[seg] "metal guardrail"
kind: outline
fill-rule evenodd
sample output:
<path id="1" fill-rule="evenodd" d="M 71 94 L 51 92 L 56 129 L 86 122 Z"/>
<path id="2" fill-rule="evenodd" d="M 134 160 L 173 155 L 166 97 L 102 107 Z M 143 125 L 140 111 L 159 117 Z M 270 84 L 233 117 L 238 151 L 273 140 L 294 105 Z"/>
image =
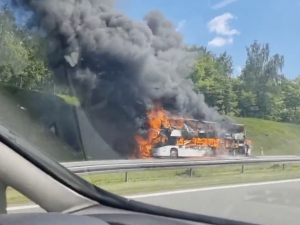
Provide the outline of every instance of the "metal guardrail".
<path id="1" fill-rule="evenodd" d="M 251 164 L 272 163 L 282 163 L 286 164 L 296 162 L 300 162 L 300 156 L 266 156 L 262 157 L 229 157 L 209 159 L 157 159 L 135 160 L 119 160 L 97 161 L 88 161 L 65 163 L 60 163 L 74 173 L 79 174 L 105 173 L 112 172 L 140 171 L 143 170 L 171 169 L 188 168 L 190 169 L 195 168 L 232 165 L 242 165 L 242 166 Z"/>

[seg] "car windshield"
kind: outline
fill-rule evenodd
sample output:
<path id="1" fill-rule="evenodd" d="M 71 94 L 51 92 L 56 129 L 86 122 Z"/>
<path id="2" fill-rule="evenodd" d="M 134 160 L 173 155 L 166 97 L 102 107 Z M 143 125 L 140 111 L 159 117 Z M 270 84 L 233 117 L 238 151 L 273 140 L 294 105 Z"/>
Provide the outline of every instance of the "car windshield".
<path id="1" fill-rule="evenodd" d="M 269 185 L 260 189 L 252 183 L 299 178 L 299 164 L 282 165 L 277 162 L 267 162 L 263 160 L 290 155 L 299 155 L 300 136 L 300 86 L 299 71 L 296 67 L 300 33 L 298 28 L 299 6 L 296 0 L 287 2 L 266 0 L 257 8 L 257 1 L 223 0 L 191 1 L 187 4 L 179 0 L 144 1 L 130 0 L 46 0 L 1 0 L 0 5 L 0 135 L 29 152 L 38 152 L 61 164 L 72 172 L 92 184 L 112 193 L 152 204 L 185 211 L 256 222 L 255 217 L 245 219 L 238 201 L 232 200 L 236 195 L 248 202 L 248 206 L 256 210 L 259 204 L 264 204 L 263 210 L 269 210 L 267 205 L 274 200 L 280 205 L 288 205 L 296 198 L 288 197 L 292 191 L 278 192 Z M 32 204 L 30 200 L 15 190 L 8 189 L 8 206 Z M 285 197 L 280 198 L 278 193 L 286 193 Z M 259 159 L 260 163 L 249 163 Z"/>

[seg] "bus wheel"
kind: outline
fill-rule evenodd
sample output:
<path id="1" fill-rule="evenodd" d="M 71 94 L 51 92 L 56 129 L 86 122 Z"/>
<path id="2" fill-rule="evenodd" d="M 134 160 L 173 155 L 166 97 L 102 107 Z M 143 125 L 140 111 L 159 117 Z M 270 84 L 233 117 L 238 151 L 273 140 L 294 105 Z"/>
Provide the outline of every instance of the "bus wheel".
<path id="1" fill-rule="evenodd" d="M 177 149 L 171 149 L 170 152 L 170 157 L 173 158 L 178 158 L 178 153 Z"/>
<path id="2" fill-rule="evenodd" d="M 236 149 L 234 149 L 233 152 L 233 156 L 237 156 L 237 152 L 238 153 Z"/>
<path id="3" fill-rule="evenodd" d="M 210 149 L 212 150 L 212 154 L 213 156 L 217 156 L 217 149 L 213 147 Z"/>

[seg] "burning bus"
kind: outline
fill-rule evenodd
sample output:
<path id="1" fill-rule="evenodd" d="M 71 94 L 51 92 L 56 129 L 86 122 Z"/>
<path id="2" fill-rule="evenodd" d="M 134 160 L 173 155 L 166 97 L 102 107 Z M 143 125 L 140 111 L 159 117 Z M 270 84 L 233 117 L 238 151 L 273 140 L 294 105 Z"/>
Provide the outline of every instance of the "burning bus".
<path id="1" fill-rule="evenodd" d="M 226 124 L 226 128 L 231 127 L 227 130 L 223 128 L 224 124 L 220 124 L 208 121 L 200 121 L 187 119 L 183 119 L 183 129 L 173 129 L 168 137 L 166 137 L 165 141 L 159 145 L 153 145 L 152 154 L 153 157 L 170 157 L 174 158 L 181 157 L 190 157 L 213 156 L 229 154 L 232 155 L 244 155 L 249 156 L 251 155 L 252 145 L 251 141 L 246 139 L 245 128 L 243 124 Z M 189 125 L 192 124 L 198 125 L 198 128 L 194 129 Z"/>
<path id="2" fill-rule="evenodd" d="M 246 139 L 246 133 L 244 125 L 240 124 L 224 123 L 219 123 L 207 121 L 201 121 L 191 118 L 170 115 L 167 111 L 163 110 L 160 106 L 156 106 L 153 110 L 148 112 L 148 131 L 146 136 L 138 135 L 136 137 L 136 141 L 138 144 L 140 158 L 159 157 L 170 157 L 174 158 L 183 157 L 190 157 L 213 156 L 229 154 L 235 155 L 237 154 L 251 156 L 252 142 Z"/>
<path id="3" fill-rule="evenodd" d="M 209 125 L 201 122 L 197 120 L 184 118 L 177 118 L 175 119 L 171 118 L 176 124 L 178 120 L 183 124 L 181 129 L 176 128 L 172 130 L 164 143 L 160 143 L 160 146 L 154 144 L 152 151 L 152 157 L 170 157 L 174 158 L 181 157 L 193 157 L 210 156 L 214 156 L 218 154 L 220 149 L 219 148 L 221 141 L 217 134 L 213 129 L 209 129 Z"/>

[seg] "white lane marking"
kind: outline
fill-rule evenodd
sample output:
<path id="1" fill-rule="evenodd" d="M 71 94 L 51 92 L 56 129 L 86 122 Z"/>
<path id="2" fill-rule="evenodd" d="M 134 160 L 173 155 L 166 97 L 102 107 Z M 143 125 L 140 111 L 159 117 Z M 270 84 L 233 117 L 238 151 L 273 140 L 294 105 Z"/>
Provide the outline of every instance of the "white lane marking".
<path id="1" fill-rule="evenodd" d="M 22 206 L 19 206 L 9 207 L 8 206 L 7 211 L 11 211 L 24 210 L 30 209 L 41 208 L 37 205 L 26 205 Z"/>
<path id="2" fill-rule="evenodd" d="M 208 191 L 224 189 L 238 188 L 242 187 L 259 186 L 263 185 L 276 184 L 294 182 L 299 182 L 300 180 L 300 179 L 291 179 L 289 180 L 272 181 L 266 182 L 247 183 L 245 184 L 227 185 L 223 186 L 209 187 L 204 188 L 190 189 L 180 190 L 176 191 L 162 192 L 147 194 L 136 195 L 128 196 L 124 196 L 124 197 L 132 199 L 139 198 L 143 198 L 159 196 L 168 195 L 178 194 L 187 193 L 204 191 Z"/>
<path id="3" fill-rule="evenodd" d="M 300 179 L 292 179 L 288 180 L 273 181 L 265 182 L 248 183 L 244 184 L 228 185 L 223 186 L 209 187 L 204 188 L 190 189 L 174 191 L 165 192 L 161 192 L 149 194 L 136 195 L 126 196 L 123 197 L 131 199 L 142 198 L 153 197 L 158 196 L 169 195 L 187 193 L 205 191 L 217 190 L 224 189 L 239 188 L 243 187 L 258 186 L 273 184 L 277 184 L 295 182 L 299 182 L 300 180 Z M 25 205 L 23 206 L 8 207 L 6 211 L 10 211 L 25 210 L 30 209 L 41 208 L 37 205 Z"/>

